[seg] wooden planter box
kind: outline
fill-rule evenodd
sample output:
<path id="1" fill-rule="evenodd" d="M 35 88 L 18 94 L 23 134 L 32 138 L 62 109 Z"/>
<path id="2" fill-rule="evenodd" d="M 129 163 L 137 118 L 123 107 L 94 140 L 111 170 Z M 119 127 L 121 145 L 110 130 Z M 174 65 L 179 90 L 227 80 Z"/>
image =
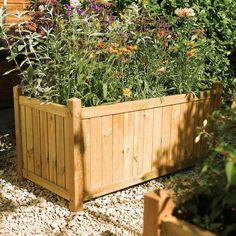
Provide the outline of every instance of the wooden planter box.
<path id="1" fill-rule="evenodd" d="M 69 99 L 67 106 L 51 103 L 46 105 L 35 99 L 30 99 L 24 96 L 20 96 L 20 87 L 14 87 L 15 120 L 17 148 L 18 175 L 31 180 L 70 201 L 70 210 L 77 210 L 82 209 L 82 201 L 112 192 L 160 176 L 194 165 L 199 158 L 203 157 L 207 147 L 204 141 L 194 145 L 194 139 L 196 135 L 196 129 L 211 112 L 219 106 L 221 91 L 220 85 L 216 85 L 212 90 L 202 92 L 198 98 L 182 94 L 164 97 L 94 107 L 82 108 L 80 99 L 75 98 Z"/>
<path id="2" fill-rule="evenodd" d="M 211 232 L 201 229 L 195 226 L 177 218 L 172 215 L 172 212 L 175 206 L 173 201 L 172 192 L 167 190 L 159 190 L 155 191 L 151 191 L 144 195 L 144 217 L 143 236 L 217 236 Z"/>

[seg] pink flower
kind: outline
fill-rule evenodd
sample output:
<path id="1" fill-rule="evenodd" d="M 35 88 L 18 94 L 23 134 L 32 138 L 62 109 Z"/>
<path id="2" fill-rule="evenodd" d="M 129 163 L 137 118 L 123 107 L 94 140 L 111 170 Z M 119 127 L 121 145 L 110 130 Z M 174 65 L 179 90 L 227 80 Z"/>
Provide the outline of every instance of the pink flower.
<path id="1" fill-rule="evenodd" d="M 158 69 L 158 72 L 165 73 L 166 71 L 166 67 L 160 67 L 162 68 Z"/>
<path id="2" fill-rule="evenodd" d="M 194 10 L 191 8 L 178 8 L 175 10 L 175 14 L 180 17 L 190 17 L 195 15 Z"/>

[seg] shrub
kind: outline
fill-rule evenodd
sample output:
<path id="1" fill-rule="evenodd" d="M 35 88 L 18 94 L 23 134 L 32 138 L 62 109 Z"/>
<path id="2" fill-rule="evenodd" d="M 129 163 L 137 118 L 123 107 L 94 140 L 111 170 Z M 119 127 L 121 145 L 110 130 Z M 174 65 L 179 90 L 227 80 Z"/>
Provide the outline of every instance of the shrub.
<path id="1" fill-rule="evenodd" d="M 57 16 L 50 11 L 55 23 L 53 28 L 44 28 L 44 34 L 18 28 L 19 37 L 14 37 L 16 43 L 9 48 L 12 60 L 17 55 L 23 54 L 26 58 L 18 68 L 22 70 L 22 86 L 24 95 L 65 104 L 68 98 L 74 96 L 80 98 L 85 106 L 97 105 L 103 103 L 107 103 L 147 98 L 179 93 L 196 93 L 201 89 L 207 87 L 210 83 L 205 83 L 204 72 L 205 72 L 204 59 L 209 52 L 204 32 L 197 24 L 196 16 L 183 17 L 171 16 L 172 22 L 166 17 L 157 17 L 146 9 L 134 4 L 124 10 L 122 14 L 118 15 L 112 11 L 112 7 L 109 2 L 89 1 L 76 5 L 65 5 L 65 15 Z M 7 41 L 12 40 L 5 34 Z M 43 11 L 48 10 L 44 7 Z"/>
<path id="2" fill-rule="evenodd" d="M 232 236 L 236 234 L 236 183 L 236 111 L 228 108 L 222 112 L 218 111 L 213 113 L 213 114 L 208 120 L 207 124 L 201 129 L 200 136 L 208 139 L 210 150 L 209 157 L 202 163 L 200 175 L 204 180 L 199 183 L 193 182 L 193 190 L 191 194 L 188 193 L 187 200 L 180 204 L 175 210 L 175 215 L 197 225 L 198 226 L 209 230 L 220 236 Z"/>

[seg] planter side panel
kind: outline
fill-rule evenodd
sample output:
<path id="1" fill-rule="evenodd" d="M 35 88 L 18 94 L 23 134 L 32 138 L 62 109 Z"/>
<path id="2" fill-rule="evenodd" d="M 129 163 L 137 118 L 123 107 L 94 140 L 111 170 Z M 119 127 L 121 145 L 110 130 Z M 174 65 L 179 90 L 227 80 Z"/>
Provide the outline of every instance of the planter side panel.
<path id="1" fill-rule="evenodd" d="M 68 166 L 68 155 L 67 124 L 67 108 L 58 106 L 52 104 L 48 105 L 40 105 L 40 102 L 28 99 L 22 96 L 19 97 L 20 111 L 21 135 L 23 167 L 23 176 L 47 188 L 61 196 L 67 199 L 69 198 L 68 192 L 69 190 L 69 178 Z"/>
<path id="2" fill-rule="evenodd" d="M 194 142 L 196 135 L 196 127 L 202 125 L 203 120 L 214 110 L 215 103 L 213 97 L 207 97 L 206 99 L 192 100 L 183 102 L 182 96 L 180 101 L 176 100 L 174 104 L 164 106 L 158 102 L 151 107 L 135 110 L 129 107 L 127 112 L 121 109 L 121 113 L 109 114 L 108 107 L 105 111 L 105 115 L 97 115 L 102 112 L 95 107 L 94 117 L 87 117 L 83 119 L 83 114 L 93 114 L 91 108 L 82 110 L 82 121 L 84 145 L 84 158 L 85 188 L 86 198 L 97 196 L 135 184 L 193 165 L 197 159 L 203 157 L 207 150 L 204 140 L 196 144 Z M 137 107 L 143 107 L 135 101 Z"/>

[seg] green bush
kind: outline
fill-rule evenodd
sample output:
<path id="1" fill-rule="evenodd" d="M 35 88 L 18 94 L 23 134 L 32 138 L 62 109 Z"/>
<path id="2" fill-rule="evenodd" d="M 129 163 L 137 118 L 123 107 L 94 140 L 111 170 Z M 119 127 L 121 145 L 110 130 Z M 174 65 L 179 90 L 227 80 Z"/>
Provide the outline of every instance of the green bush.
<path id="1" fill-rule="evenodd" d="M 97 104 L 141 99 L 179 93 L 197 93 L 199 90 L 210 86 L 211 82 L 205 82 L 205 58 L 209 52 L 207 40 L 201 28 L 197 23 L 197 16 L 179 17 L 172 12 L 171 21 L 166 17 L 157 18 L 146 9 L 134 4 L 125 9 L 118 15 L 114 13 L 109 3 L 96 3 L 88 1 L 80 5 L 72 6 L 66 5 L 65 12 L 67 16 L 53 14 L 53 8 L 49 5 L 45 6 L 42 11 L 47 15 L 47 25 L 50 25 L 50 16 L 53 27 L 49 29 L 43 26 L 43 32 L 37 30 L 31 31 L 27 28 L 19 26 L 17 29 L 18 35 L 11 38 L 11 35 L 4 34 L 7 42 L 14 42 L 12 45 L 8 44 L 8 48 L 11 52 L 10 60 L 14 60 L 18 55 L 24 55 L 25 59 L 18 67 L 22 72 L 22 88 L 25 95 L 39 98 L 46 101 L 52 101 L 64 104 L 68 98 L 75 96 L 81 99 L 84 106 L 99 105 Z"/>
<path id="2" fill-rule="evenodd" d="M 218 111 L 213 113 L 213 114 L 208 120 L 207 124 L 201 129 L 200 136 L 202 138 L 207 138 L 210 149 L 209 157 L 202 163 L 200 175 L 203 181 L 197 183 L 193 182 L 193 189 L 191 194 L 188 193 L 187 200 L 180 204 L 178 206 L 175 210 L 175 215 L 192 223 L 200 227 L 210 230 L 220 236 L 232 236 L 236 235 L 236 184 L 236 111 L 228 108 L 222 112 Z"/>

